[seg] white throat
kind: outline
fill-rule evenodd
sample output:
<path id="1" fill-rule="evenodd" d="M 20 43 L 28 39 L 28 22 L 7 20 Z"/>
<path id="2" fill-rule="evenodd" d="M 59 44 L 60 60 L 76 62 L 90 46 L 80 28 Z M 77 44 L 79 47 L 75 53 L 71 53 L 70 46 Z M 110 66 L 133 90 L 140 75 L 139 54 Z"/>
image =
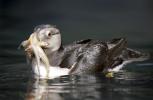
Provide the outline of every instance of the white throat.
<path id="1" fill-rule="evenodd" d="M 57 35 L 53 35 L 50 39 L 49 46 L 49 50 L 53 52 L 58 50 L 60 48 L 61 44 L 61 34 L 55 34 Z"/>

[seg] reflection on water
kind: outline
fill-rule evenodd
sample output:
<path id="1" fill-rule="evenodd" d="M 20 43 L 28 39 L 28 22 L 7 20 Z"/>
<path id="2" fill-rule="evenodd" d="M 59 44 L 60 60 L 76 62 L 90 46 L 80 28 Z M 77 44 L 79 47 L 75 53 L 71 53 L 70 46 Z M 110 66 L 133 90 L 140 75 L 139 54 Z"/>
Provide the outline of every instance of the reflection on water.
<path id="1" fill-rule="evenodd" d="M 100 100 L 104 98 L 106 100 L 111 100 L 115 98 L 119 100 L 125 100 L 123 99 L 132 100 L 140 100 L 144 98 L 148 99 L 152 97 L 153 91 L 151 83 L 152 83 L 153 75 L 151 76 L 148 74 L 133 73 L 127 72 L 127 76 L 125 78 L 126 72 L 120 72 L 120 74 L 116 74 L 116 77 L 111 79 L 106 78 L 100 74 L 92 75 L 85 75 L 77 76 L 79 75 L 67 76 L 63 76 L 59 78 L 51 80 L 31 80 L 29 83 L 28 89 L 29 89 L 26 96 L 26 100 Z M 148 78 L 145 77 L 147 76 Z"/>
<path id="2" fill-rule="evenodd" d="M 114 99 L 121 100 L 142 100 L 146 99 L 148 100 L 153 99 L 153 61 L 152 59 L 146 60 L 148 61 L 136 62 L 127 65 L 123 70 L 118 73 L 116 73 L 114 78 L 105 78 L 101 73 L 93 75 L 73 75 L 63 76 L 55 79 L 49 80 L 43 80 L 33 79 L 31 73 L 31 68 L 26 63 L 25 58 L 22 54 L 22 53 L 16 50 L 12 51 L 14 50 L 9 51 L 5 50 L 5 52 L 0 58 L 0 100 L 55 100 L 103 100 L 101 99 L 110 100 Z"/>

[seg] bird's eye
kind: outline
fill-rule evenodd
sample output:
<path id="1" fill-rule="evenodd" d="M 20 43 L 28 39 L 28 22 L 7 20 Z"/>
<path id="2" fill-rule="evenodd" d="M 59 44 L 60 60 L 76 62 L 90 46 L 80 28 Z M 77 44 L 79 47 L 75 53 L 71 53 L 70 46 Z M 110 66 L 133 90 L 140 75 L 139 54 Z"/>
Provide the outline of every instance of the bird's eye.
<path id="1" fill-rule="evenodd" d="M 51 33 L 49 31 L 48 36 L 51 36 Z"/>

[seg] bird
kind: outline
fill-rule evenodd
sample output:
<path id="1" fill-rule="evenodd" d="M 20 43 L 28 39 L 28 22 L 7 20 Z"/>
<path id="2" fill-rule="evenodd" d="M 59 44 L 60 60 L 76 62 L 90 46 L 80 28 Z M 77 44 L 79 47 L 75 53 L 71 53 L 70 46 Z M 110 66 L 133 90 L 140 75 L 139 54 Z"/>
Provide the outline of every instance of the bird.
<path id="1" fill-rule="evenodd" d="M 112 72 L 116 72 L 118 71 L 127 63 L 138 60 L 143 60 L 146 58 L 146 54 L 140 52 L 127 47 L 127 42 L 126 38 L 115 38 L 111 40 L 107 41 L 98 40 L 94 39 L 86 39 L 74 41 L 73 43 L 65 45 L 62 44 L 62 40 L 60 30 L 54 25 L 47 24 L 43 24 L 35 27 L 33 32 L 30 36 L 29 39 L 25 40 L 21 43 L 21 46 L 24 47 L 27 57 L 31 64 L 33 69 L 33 71 L 36 77 L 43 78 L 55 78 L 63 75 L 76 74 L 86 74 L 97 73 L 101 72 L 105 74 L 105 73 Z"/>

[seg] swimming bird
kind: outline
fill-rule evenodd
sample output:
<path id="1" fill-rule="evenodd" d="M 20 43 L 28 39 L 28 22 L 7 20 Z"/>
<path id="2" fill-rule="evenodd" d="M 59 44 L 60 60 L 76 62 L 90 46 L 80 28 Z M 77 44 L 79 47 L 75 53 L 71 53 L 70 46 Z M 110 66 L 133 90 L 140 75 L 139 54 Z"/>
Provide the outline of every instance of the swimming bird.
<path id="1" fill-rule="evenodd" d="M 36 76 L 38 76 L 41 78 L 54 78 L 63 75 L 74 74 L 95 73 L 101 72 L 106 73 L 110 71 L 118 71 L 123 67 L 119 65 L 123 65 L 128 62 L 134 61 L 139 58 L 144 58 L 145 54 L 142 53 L 129 48 L 127 48 L 127 42 L 125 38 L 119 38 L 104 42 L 100 40 L 89 39 L 79 40 L 67 45 L 62 45 L 62 42 L 60 30 L 56 27 L 52 25 L 47 24 L 41 25 L 36 26 L 32 34 L 31 34 L 29 39 L 22 42 L 21 44 L 25 49 L 27 57 L 28 55 L 28 60 L 31 62 L 33 70 Z"/>

